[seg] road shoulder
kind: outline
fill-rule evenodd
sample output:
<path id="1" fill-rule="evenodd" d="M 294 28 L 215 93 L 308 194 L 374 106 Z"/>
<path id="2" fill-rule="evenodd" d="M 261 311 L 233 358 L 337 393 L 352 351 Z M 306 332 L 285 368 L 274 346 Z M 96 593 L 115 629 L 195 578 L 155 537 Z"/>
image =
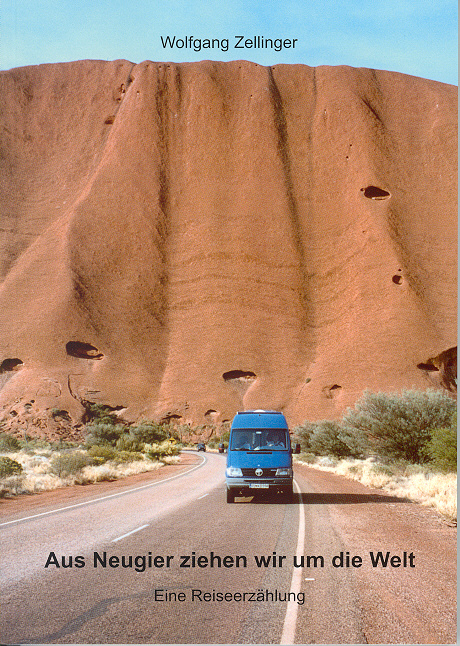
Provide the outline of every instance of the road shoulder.
<path id="1" fill-rule="evenodd" d="M 333 525 L 350 557 L 357 555 L 363 557 L 362 567 L 349 569 L 354 579 L 362 612 L 363 632 L 368 643 L 456 643 L 456 559 L 457 537 L 456 527 L 450 527 L 438 513 L 417 503 L 394 497 L 383 491 L 369 488 L 356 481 L 302 465 L 296 465 L 296 479 L 304 485 L 304 504 L 309 505 L 327 505 Z M 403 559 L 406 552 L 406 565 L 373 567 L 370 555 L 371 551 L 374 555 L 379 552 Z M 414 554 L 412 568 L 408 556 Z"/>

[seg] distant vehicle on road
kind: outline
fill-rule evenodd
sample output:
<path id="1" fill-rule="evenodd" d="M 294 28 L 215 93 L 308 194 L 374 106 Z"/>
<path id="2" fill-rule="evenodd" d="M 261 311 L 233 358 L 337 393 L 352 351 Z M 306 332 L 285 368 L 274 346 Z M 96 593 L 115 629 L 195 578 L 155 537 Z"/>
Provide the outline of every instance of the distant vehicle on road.
<path id="1" fill-rule="evenodd" d="M 226 483 L 227 503 L 233 503 L 236 496 L 252 496 L 261 491 L 280 493 L 286 501 L 292 500 L 293 484 L 292 453 L 300 453 L 300 445 L 296 444 L 294 451 L 291 447 L 289 431 L 286 419 L 282 413 L 274 411 L 256 410 L 237 413 L 232 423 L 227 454 Z"/>
<path id="2" fill-rule="evenodd" d="M 206 447 L 204 443 L 198 443 L 197 446 L 197 450 L 198 452 L 202 451 L 204 452 L 206 451 Z"/>
<path id="3" fill-rule="evenodd" d="M 223 443 L 219 443 L 218 448 L 219 453 L 224 453 L 225 451 L 225 445 Z"/>

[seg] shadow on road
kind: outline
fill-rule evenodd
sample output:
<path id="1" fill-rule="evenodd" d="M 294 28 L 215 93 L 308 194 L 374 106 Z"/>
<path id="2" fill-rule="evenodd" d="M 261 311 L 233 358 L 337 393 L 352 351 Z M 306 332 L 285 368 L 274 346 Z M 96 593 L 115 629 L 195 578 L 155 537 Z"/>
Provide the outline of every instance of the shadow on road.
<path id="1" fill-rule="evenodd" d="M 409 499 L 405 498 L 381 494 L 357 494 L 335 493 L 303 493 L 302 496 L 304 504 L 358 504 L 381 503 L 407 503 L 411 502 Z M 297 502 L 300 502 L 300 496 L 296 495 L 297 499 Z"/>
<path id="2" fill-rule="evenodd" d="M 302 504 L 300 503 L 313 505 L 322 504 L 334 504 L 338 505 L 349 504 L 397 503 L 411 503 L 412 501 L 406 498 L 390 496 L 382 494 L 358 494 L 336 493 L 302 493 L 302 501 L 299 494 L 295 493 L 289 502 L 284 499 L 280 496 L 259 494 L 259 496 L 239 498 L 238 502 L 257 504 Z"/>

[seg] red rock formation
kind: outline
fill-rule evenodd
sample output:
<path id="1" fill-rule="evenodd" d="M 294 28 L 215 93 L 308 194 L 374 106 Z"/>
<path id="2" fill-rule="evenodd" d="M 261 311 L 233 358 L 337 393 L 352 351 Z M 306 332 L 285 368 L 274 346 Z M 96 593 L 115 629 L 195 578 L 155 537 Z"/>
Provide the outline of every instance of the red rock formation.
<path id="1" fill-rule="evenodd" d="M 1 194 L 0 399 L 4 419 L 29 412 L 31 425 L 50 409 L 68 410 L 76 422 L 83 411 L 80 401 L 94 401 L 123 408 L 126 419 L 172 417 L 195 423 L 224 421 L 243 408 L 283 409 L 292 424 L 308 419 L 337 417 L 367 389 L 387 391 L 431 386 L 426 363 L 456 345 L 456 98 L 456 87 L 401 74 L 348 67 L 262 66 L 245 61 L 179 64 L 82 61 L 9 70 L 0 74 L 3 113 Z"/>

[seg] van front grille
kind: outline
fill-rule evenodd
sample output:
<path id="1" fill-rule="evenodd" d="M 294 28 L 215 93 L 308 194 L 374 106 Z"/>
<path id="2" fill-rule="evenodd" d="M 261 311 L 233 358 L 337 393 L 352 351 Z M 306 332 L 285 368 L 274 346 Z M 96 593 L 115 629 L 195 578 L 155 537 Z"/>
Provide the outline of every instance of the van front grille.
<path id="1" fill-rule="evenodd" d="M 252 468 L 242 468 L 242 471 L 243 477 L 260 477 L 255 474 L 256 469 Z M 261 477 L 274 477 L 276 474 L 277 469 L 269 468 L 262 468 L 263 473 Z"/>

